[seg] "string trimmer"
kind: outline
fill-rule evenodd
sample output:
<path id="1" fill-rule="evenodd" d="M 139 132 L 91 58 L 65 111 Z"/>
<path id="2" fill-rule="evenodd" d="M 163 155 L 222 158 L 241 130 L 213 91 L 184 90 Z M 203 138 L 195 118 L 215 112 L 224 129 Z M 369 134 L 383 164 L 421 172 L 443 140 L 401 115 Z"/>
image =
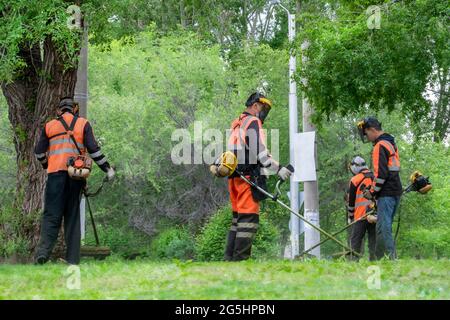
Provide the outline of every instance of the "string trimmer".
<path id="1" fill-rule="evenodd" d="M 276 193 L 272 194 L 268 192 L 247 178 L 241 171 L 235 170 L 235 171 L 240 177 L 242 179 L 260 192 L 286 209 L 299 218 L 314 229 L 327 237 L 327 240 L 330 239 L 337 243 L 352 254 L 357 256 L 361 256 L 360 254 L 354 251 L 347 245 L 338 239 L 332 234 L 331 234 L 319 227 L 315 225 L 309 221 L 301 215 L 293 210 L 287 205 L 279 199 L 281 192 L 279 188 L 284 181 L 280 179 L 276 184 Z M 290 165 L 286 167 L 292 172 L 294 172 L 294 168 Z M 310 250 L 314 248 L 319 245 L 320 243 L 309 249 Z"/>

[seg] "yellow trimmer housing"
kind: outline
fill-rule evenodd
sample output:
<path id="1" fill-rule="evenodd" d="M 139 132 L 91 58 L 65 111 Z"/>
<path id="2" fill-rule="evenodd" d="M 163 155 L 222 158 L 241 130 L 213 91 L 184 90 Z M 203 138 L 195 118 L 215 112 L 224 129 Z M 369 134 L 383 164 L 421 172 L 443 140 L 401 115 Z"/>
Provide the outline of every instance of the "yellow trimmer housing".
<path id="1" fill-rule="evenodd" d="M 215 161 L 215 163 L 210 166 L 210 169 L 211 173 L 218 177 L 225 177 L 230 176 L 233 174 L 237 167 L 238 162 L 236 156 L 233 152 L 229 151 L 225 151 L 227 152 L 222 153 L 220 157 Z"/>
<path id="2" fill-rule="evenodd" d="M 417 171 L 415 171 L 410 177 L 411 184 L 414 186 L 414 190 L 422 194 L 426 194 L 427 193 L 432 189 L 432 185 L 429 180 L 428 177 L 424 177 L 421 172 Z"/>

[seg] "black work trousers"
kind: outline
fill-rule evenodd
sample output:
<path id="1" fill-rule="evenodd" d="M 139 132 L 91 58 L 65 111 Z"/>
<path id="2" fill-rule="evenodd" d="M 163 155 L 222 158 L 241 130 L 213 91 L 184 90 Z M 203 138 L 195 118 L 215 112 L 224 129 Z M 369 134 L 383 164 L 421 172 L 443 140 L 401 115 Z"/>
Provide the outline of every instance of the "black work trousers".
<path id="1" fill-rule="evenodd" d="M 358 253 L 363 253 L 363 241 L 367 231 L 368 236 L 369 258 L 371 261 L 375 260 L 376 231 L 376 223 L 370 223 L 365 219 L 357 222 L 350 228 L 352 228 L 350 241 L 352 250 Z M 351 258 L 356 258 L 355 256 Z"/>
<path id="2" fill-rule="evenodd" d="M 80 244 L 81 240 L 80 221 L 80 206 L 81 194 L 85 181 L 71 179 L 65 170 L 58 172 L 49 174 L 46 187 L 44 209 L 41 225 L 40 239 L 36 253 L 36 257 L 42 257 L 49 258 L 56 242 L 63 218 L 64 218 L 64 231 L 65 243 L 67 248 L 66 255 L 66 261 L 71 264 L 79 264 L 80 258 Z"/>
<path id="3" fill-rule="evenodd" d="M 259 214 L 240 214 L 236 212 L 233 212 L 232 224 L 228 233 L 224 261 L 238 261 L 250 259 L 251 253 L 252 243 L 256 234 L 259 224 Z"/>

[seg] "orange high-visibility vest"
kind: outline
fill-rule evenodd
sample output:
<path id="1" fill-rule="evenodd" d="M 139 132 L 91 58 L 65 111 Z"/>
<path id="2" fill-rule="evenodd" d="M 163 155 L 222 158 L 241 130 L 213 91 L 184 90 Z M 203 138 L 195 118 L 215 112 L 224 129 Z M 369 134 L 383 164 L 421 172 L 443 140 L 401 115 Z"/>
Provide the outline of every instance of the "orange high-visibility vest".
<path id="1" fill-rule="evenodd" d="M 67 162 L 69 158 L 80 154 L 79 153 L 69 134 L 59 120 L 55 119 L 48 122 L 45 126 L 46 135 L 49 139 L 48 160 L 48 167 L 47 172 L 52 173 L 60 171 L 67 171 Z M 78 147 L 83 154 L 87 151 L 83 144 L 84 138 L 84 128 L 87 122 L 86 119 L 78 117 L 74 127 L 72 133 L 77 143 Z M 70 126 L 74 117 L 72 113 L 65 113 L 61 116 L 69 127 Z"/>
<path id="2" fill-rule="evenodd" d="M 246 144 L 246 139 L 247 131 L 249 126 L 254 120 L 258 121 L 259 128 L 262 128 L 262 122 L 258 117 L 246 114 L 243 114 L 233 121 L 231 127 L 231 133 L 228 142 L 228 150 L 233 151 L 237 150 L 241 150 L 244 148 L 249 148 Z M 260 138 L 263 142 L 265 138 L 263 131 L 260 131 Z"/>
<path id="3" fill-rule="evenodd" d="M 391 171 L 396 172 L 400 171 L 400 161 L 398 152 L 398 148 L 393 146 L 391 143 L 385 140 L 381 140 L 374 146 L 373 153 L 373 159 L 374 173 L 375 177 L 378 177 L 379 165 L 379 150 L 381 146 L 385 147 L 389 152 L 388 165 L 388 170 Z"/>
<path id="4" fill-rule="evenodd" d="M 363 192 L 366 187 L 370 187 L 372 183 L 372 175 L 369 170 L 365 170 L 356 175 L 351 179 L 351 183 L 357 187 L 355 202 L 354 220 L 357 220 L 366 214 L 368 208 L 373 202 L 364 198 Z"/>

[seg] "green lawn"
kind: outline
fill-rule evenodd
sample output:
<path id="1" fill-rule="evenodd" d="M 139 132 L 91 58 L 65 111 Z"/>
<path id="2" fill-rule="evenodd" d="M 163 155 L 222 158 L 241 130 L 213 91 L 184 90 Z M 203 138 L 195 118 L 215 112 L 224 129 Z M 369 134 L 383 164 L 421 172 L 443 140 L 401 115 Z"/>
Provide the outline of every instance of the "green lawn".
<path id="1" fill-rule="evenodd" d="M 22 265 L 0 265 L 0 299 L 450 299 L 450 260 L 414 260 L 384 261 L 373 263 L 366 261 L 359 262 L 331 261 L 251 261 L 236 263 L 213 262 L 158 262 L 145 260 L 127 261 L 112 259 L 99 262 L 87 260 L 80 265 L 81 289 L 70 289 L 66 286 L 76 285 L 74 269 L 69 276 L 67 266 L 63 264 L 49 264 L 44 266 Z M 368 288 L 368 277 L 374 276 L 369 266 L 379 267 L 380 275 L 380 289 Z M 369 281 L 369 286 L 376 285 L 376 281 Z"/>

